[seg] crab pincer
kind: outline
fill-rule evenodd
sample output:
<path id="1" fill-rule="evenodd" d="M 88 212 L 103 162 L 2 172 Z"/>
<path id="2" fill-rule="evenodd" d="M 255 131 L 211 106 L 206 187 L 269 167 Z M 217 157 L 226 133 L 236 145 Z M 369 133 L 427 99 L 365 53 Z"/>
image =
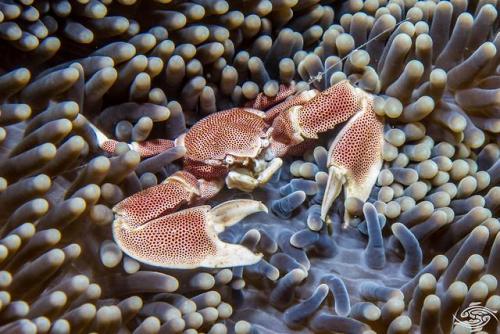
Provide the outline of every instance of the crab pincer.
<path id="1" fill-rule="evenodd" d="M 354 86 L 346 79 L 321 92 L 312 90 L 304 92 L 277 105 L 273 109 L 280 109 L 275 116 L 272 110 L 268 111 L 273 117 L 269 148 L 266 153 L 269 157 L 288 155 L 311 140 L 317 139 L 318 135 L 334 128 L 341 123 L 347 122 L 335 139 L 330 148 L 328 160 L 329 175 L 321 211 L 321 219 L 326 220 L 329 209 L 338 196 L 343 186 L 346 197 L 356 197 L 364 201 L 368 198 L 382 164 L 381 153 L 383 141 L 383 120 L 377 116 L 373 110 L 373 99 L 371 95 Z"/>
<path id="2" fill-rule="evenodd" d="M 372 188 L 375 183 L 382 164 L 383 130 L 384 125 L 383 120 L 373 112 L 373 99 L 366 93 L 362 100 L 361 110 L 356 113 L 347 123 L 337 136 L 330 147 L 328 158 L 328 167 L 329 175 L 321 210 L 321 218 L 325 220 L 329 210 L 344 186 L 344 198 L 355 197 L 363 201 L 367 200 Z M 349 222 L 350 218 L 346 212 L 345 223 Z"/>
<path id="3" fill-rule="evenodd" d="M 261 256 L 240 245 L 229 244 L 220 240 L 217 235 L 227 227 L 236 223 L 248 215 L 262 211 L 267 212 L 267 208 L 261 202 L 243 199 L 225 202 L 213 208 L 209 206 L 199 206 L 177 211 L 184 204 L 188 205 L 199 194 L 198 190 L 190 180 L 185 179 L 186 172 L 178 172 L 167 179 L 165 183 L 147 189 L 130 197 L 119 203 L 113 208 L 115 212 L 115 219 L 113 223 L 113 232 L 114 240 L 123 251 L 131 257 L 139 261 L 150 265 L 168 268 L 185 269 L 204 267 L 216 268 L 248 265 L 258 262 Z"/>
<path id="4" fill-rule="evenodd" d="M 115 222 L 125 223 L 131 227 L 138 227 L 151 220 L 161 215 L 172 213 L 181 208 L 191 204 L 200 197 L 201 193 L 200 185 L 197 179 L 188 172 L 178 171 L 159 184 L 136 193 L 128 197 L 116 204 L 113 208 L 115 215 Z"/>

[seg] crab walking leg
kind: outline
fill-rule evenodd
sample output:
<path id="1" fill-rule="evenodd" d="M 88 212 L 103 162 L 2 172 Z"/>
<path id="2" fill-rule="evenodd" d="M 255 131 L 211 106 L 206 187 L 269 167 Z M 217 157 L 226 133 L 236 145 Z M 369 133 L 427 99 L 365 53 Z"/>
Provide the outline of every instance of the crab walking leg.
<path id="1" fill-rule="evenodd" d="M 114 239 L 122 250 L 130 256 L 143 263 L 166 268 L 187 269 L 201 267 L 218 268 L 240 266 L 253 264 L 259 261 L 263 255 L 255 254 L 243 246 L 225 243 L 218 239 L 217 235 L 227 227 L 232 225 L 251 214 L 259 212 L 267 212 L 267 208 L 261 202 L 250 200 L 233 200 L 221 204 L 211 209 L 209 206 L 200 206 L 180 211 L 158 218 L 140 226 L 133 227 L 122 221 L 114 221 L 113 226 Z"/>
<path id="2" fill-rule="evenodd" d="M 329 175 L 321 210 L 321 218 L 325 220 L 328 212 L 343 186 L 345 197 L 356 197 L 363 201 L 366 201 L 376 180 L 382 164 L 383 130 L 383 121 L 374 112 L 372 108 L 372 99 L 368 94 L 363 100 L 362 109 L 349 121 L 336 137 L 329 150 Z M 347 223 L 351 217 L 346 217 Z"/>
<path id="3" fill-rule="evenodd" d="M 253 100 L 247 102 L 245 105 L 247 107 L 260 110 L 265 110 L 283 101 L 287 98 L 293 95 L 296 91 L 296 87 L 294 83 L 288 85 L 282 84 L 279 87 L 277 94 L 273 97 L 269 97 L 262 92 L 258 94 Z"/>
<path id="4" fill-rule="evenodd" d="M 175 146 L 175 142 L 171 140 L 165 139 L 154 139 L 141 142 L 134 142 L 127 144 L 131 150 L 138 152 L 141 158 L 145 158 L 159 154 Z M 95 134 L 99 147 L 104 151 L 108 153 L 113 154 L 117 146 L 120 142 L 109 138 L 96 127 L 90 123 L 89 123 Z"/>
<path id="5" fill-rule="evenodd" d="M 115 214 L 115 221 L 125 223 L 131 228 L 137 227 L 163 214 L 171 213 L 178 209 L 183 205 L 190 204 L 193 199 L 201 195 L 201 191 L 199 185 L 198 180 L 188 172 L 180 171 L 173 174 L 160 184 L 146 189 L 124 199 L 113 207 Z"/>

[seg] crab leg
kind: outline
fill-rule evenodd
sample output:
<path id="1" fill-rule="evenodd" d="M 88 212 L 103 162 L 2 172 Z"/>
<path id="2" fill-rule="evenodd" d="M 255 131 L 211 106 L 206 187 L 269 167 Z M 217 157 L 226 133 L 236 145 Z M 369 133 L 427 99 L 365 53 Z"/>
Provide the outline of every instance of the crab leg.
<path id="1" fill-rule="evenodd" d="M 249 200 L 233 200 L 221 204 L 213 208 L 206 206 L 200 206 L 180 211 L 155 219 L 140 226 L 132 226 L 123 221 L 114 221 L 113 226 L 114 239 L 125 253 L 141 262 L 160 267 L 183 269 L 202 267 L 218 268 L 248 265 L 258 262 L 262 256 L 254 253 L 240 245 L 229 244 L 222 241 L 216 236 L 227 227 L 236 223 L 248 215 L 258 212 L 267 212 L 267 208 L 260 202 Z"/>
<path id="2" fill-rule="evenodd" d="M 270 136 L 270 145 L 266 152 L 267 158 L 274 157 L 281 157 L 289 153 L 291 149 L 308 139 L 317 139 L 319 134 L 332 129 L 338 124 L 346 121 L 361 109 L 361 102 L 365 93 L 359 89 L 353 86 L 346 79 L 334 85 L 328 89 L 320 93 L 313 90 L 304 92 L 300 94 L 296 97 L 285 101 L 268 112 L 267 118 L 272 121 Z M 283 109 L 282 105 L 289 108 Z"/>
<path id="3" fill-rule="evenodd" d="M 272 123 L 273 119 L 281 113 L 292 107 L 297 106 L 303 105 L 309 101 L 316 96 L 319 92 L 315 90 L 307 90 L 285 100 L 279 104 L 269 109 L 266 113 L 266 117 L 265 119 L 267 123 Z"/>
<path id="4" fill-rule="evenodd" d="M 294 83 L 288 85 L 280 84 L 278 92 L 275 97 L 269 97 L 262 92 L 258 94 L 253 100 L 247 102 L 245 105 L 247 107 L 260 110 L 265 110 L 281 102 L 295 93 L 296 87 Z"/>
<path id="5" fill-rule="evenodd" d="M 366 201 L 376 180 L 382 164 L 383 130 L 383 123 L 381 118 L 376 115 L 372 109 L 372 100 L 370 96 L 366 95 L 362 103 L 362 108 L 345 126 L 336 137 L 330 148 L 328 161 L 329 171 L 329 175 L 321 210 L 321 218 L 325 220 L 328 212 L 343 186 L 345 198 L 350 197 L 356 197 L 363 201 Z M 351 218 L 346 216 L 347 223 Z"/>
<path id="6" fill-rule="evenodd" d="M 258 171 L 258 175 L 256 178 L 239 171 L 235 170 L 230 171 L 226 177 L 226 184 L 229 189 L 238 189 L 247 192 L 251 192 L 256 188 L 263 185 L 267 184 L 272 177 L 279 169 L 282 166 L 283 162 L 281 158 L 274 158 L 268 163 L 261 161 L 266 164 L 265 169 Z"/>
<path id="7" fill-rule="evenodd" d="M 131 150 L 138 152 L 142 159 L 143 158 L 153 156 L 161 153 L 175 146 L 175 142 L 171 140 L 163 139 L 153 139 L 142 142 L 134 142 L 127 144 Z M 90 123 L 89 123 L 96 136 L 97 142 L 100 148 L 106 152 L 113 154 L 117 146 L 120 142 L 109 138 L 96 127 Z"/>

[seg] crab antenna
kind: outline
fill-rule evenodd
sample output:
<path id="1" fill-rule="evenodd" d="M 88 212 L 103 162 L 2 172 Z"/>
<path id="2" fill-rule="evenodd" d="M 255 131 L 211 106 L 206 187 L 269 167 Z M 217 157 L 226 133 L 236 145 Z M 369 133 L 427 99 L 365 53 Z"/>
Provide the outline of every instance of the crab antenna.
<path id="1" fill-rule="evenodd" d="M 364 43 L 355 48 L 342 58 L 340 59 L 336 62 L 332 64 L 323 71 L 319 72 L 315 75 L 310 77 L 309 81 L 306 82 L 310 84 L 314 82 L 315 81 L 321 81 L 323 76 L 332 68 L 341 63 L 349 57 L 354 52 L 364 47 L 384 34 L 396 28 L 403 23 L 409 21 L 409 19 L 405 19 L 397 23 L 394 27 L 386 29 Z"/>

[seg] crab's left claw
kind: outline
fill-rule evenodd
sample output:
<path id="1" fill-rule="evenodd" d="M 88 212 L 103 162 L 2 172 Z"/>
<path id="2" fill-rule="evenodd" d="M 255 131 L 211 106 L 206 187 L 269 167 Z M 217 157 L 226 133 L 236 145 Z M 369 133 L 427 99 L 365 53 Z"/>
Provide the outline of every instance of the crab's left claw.
<path id="1" fill-rule="evenodd" d="M 382 164 L 383 130 L 383 122 L 381 118 L 375 114 L 372 108 L 373 104 L 372 98 L 367 95 L 363 98 L 361 110 L 353 116 L 339 133 L 330 147 L 328 160 L 329 174 L 328 180 L 322 204 L 321 213 L 321 219 L 326 220 L 328 212 L 343 186 L 345 198 L 350 197 L 355 197 L 363 201 L 366 201 L 376 180 Z M 346 216 L 346 224 L 351 218 Z"/>
<path id="2" fill-rule="evenodd" d="M 114 239 L 125 253 L 141 262 L 161 267 L 180 269 L 188 269 L 200 267 L 218 268 L 250 265 L 259 261 L 262 256 L 254 253 L 241 245 L 229 244 L 222 241 L 216 236 L 228 226 L 231 226 L 250 214 L 263 211 L 267 213 L 267 209 L 262 203 L 257 201 L 241 199 L 225 202 L 211 209 L 209 206 L 200 206 L 176 212 L 153 220 L 140 226 L 131 226 L 122 220 L 113 222 L 113 229 Z"/>

